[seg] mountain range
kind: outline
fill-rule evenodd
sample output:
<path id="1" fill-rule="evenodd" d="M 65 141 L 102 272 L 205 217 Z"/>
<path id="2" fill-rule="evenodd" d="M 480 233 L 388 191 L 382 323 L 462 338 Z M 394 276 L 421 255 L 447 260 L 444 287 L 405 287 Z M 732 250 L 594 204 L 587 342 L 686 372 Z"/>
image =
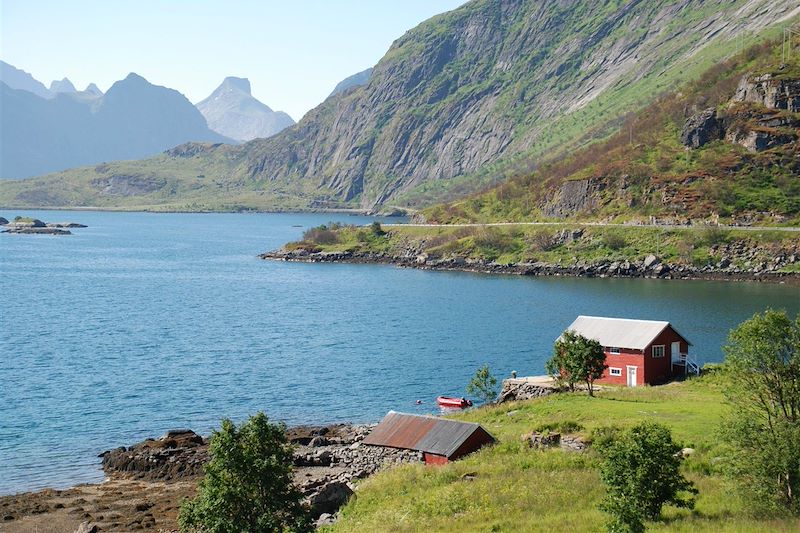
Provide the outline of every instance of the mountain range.
<path id="1" fill-rule="evenodd" d="M 606 2 L 571 0 L 544 3 L 531 0 L 474 0 L 450 12 L 431 18 L 397 39 L 363 82 L 331 96 L 296 124 L 267 139 L 258 139 L 239 146 L 197 143 L 182 144 L 150 159 L 77 169 L 26 183 L 0 185 L 0 203 L 11 205 L 45 205 L 146 206 L 159 209 L 264 209 L 310 207 L 358 207 L 369 209 L 388 204 L 421 205 L 465 193 L 531 169 L 617 131 L 627 114 L 650 105 L 660 94 L 691 81 L 745 44 L 780 32 L 780 24 L 800 14 L 800 6 L 789 0 L 701 0 Z M 113 193 L 104 184 L 119 183 Z"/>
<path id="2" fill-rule="evenodd" d="M 122 159 L 126 160 L 151 156 L 164 150 L 189 141 L 204 141 L 216 143 L 246 141 L 258 137 L 268 137 L 295 122 L 285 113 L 275 112 L 251 96 L 249 81 L 241 78 L 227 78 L 217 90 L 195 108 L 183 95 L 171 89 L 154 85 L 134 73 L 114 84 L 105 95 L 93 82 L 80 92 L 68 78 L 53 81 L 48 88 L 28 73 L 4 62 L 0 62 L 0 95 L 3 111 L 0 121 L 3 143 L 0 149 L 0 178 L 21 178 L 54 172 L 78 166 Z"/>

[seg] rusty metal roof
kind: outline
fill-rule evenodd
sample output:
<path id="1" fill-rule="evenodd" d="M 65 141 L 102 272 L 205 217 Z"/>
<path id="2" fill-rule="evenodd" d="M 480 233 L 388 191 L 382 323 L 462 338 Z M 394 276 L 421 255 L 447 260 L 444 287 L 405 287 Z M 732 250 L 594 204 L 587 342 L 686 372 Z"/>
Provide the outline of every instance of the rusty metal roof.
<path id="1" fill-rule="evenodd" d="M 436 417 L 407 414 L 390 411 L 369 435 L 363 440 L 365 444 L 416 450 L 449 457 L 477 430 L 483 430 L 479 424 L 450 420 Z"/>

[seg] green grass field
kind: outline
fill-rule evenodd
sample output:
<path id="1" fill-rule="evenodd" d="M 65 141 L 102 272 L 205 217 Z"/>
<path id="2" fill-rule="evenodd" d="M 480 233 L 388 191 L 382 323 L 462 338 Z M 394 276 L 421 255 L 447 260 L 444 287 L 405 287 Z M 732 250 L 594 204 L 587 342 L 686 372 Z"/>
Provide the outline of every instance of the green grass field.
<path id="1" fill-rule="evenodd" d="M 599 459 L 592 450 L 581 453 L 553 449 L 546 451 L 529 449 L 521 440 L 522 435 L 538 428 L 578 424 L 583 428 L 578 432 L 589 439 L 595 429 L 612 425 L 627 427 L 643 420 L 658 421 L 670 427 L 677 442 L 696 450 L 684 463 L 684 471 L 701 491 L 693 511 L 666 508 L 661 522 L 648 524 L 648 531 L 711 532 L 800 531 L 800 519 L 757 516 L 750 513 L 731 482 L 723 477 L 715 466 L 721 449 L 716 430 L 726 409 L 720 388 L 712 376 L 658 387 L 604 390 L 592 399 L 584 393 L 562 394 L 525 402 L 514 402 L 494 407 L 474 409 L 455 418 L 479 423 L 497 438 L 497 444 L 443 467 L 427 467 L 420 464 L 397 467 L 365 480 L 342 512 L 340 521 L 325 530 L 330 533 L 359 531 L 382 532 L 465 532 L 604 531 L 605 516 L 597 507 L 605 492 L 598 473 Z"/>

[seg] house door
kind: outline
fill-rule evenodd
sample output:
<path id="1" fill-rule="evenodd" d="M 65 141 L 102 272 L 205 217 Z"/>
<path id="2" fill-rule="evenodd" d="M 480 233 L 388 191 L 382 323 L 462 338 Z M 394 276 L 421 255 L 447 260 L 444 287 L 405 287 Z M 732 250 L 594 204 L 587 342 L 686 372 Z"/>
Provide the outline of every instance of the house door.
<path id="1" fill-rule="evenodd" d="M 671 358 L 673 364 L 680 364 L 682 363 L 680 351 L 680 342 L 672 342 L 671 347 Z"/>
<path id="2" fill-rule="evenodd" d="M 637 366 L 627 366 L 627 386 L 632 387 L 637 387 Z"/>

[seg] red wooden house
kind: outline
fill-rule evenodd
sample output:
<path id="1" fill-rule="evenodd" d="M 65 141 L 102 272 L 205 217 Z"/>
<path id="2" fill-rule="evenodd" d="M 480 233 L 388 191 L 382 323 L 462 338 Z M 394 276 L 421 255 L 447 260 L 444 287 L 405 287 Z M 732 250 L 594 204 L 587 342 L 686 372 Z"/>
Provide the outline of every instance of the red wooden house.
<path id="1" fill-rule="evenodd" d="M 575 332 L 587 338 L 597 340 L 604 348 L 608 367 L 598 383 L 602 383 L 633 386 L 662 383 L 689 373 L 699 373 L 699 367 L 689 359 L 688 350 L 691 343 L 676 330 L 669 322 L 585 316 L 579 316 L 567 329 Z"/>

